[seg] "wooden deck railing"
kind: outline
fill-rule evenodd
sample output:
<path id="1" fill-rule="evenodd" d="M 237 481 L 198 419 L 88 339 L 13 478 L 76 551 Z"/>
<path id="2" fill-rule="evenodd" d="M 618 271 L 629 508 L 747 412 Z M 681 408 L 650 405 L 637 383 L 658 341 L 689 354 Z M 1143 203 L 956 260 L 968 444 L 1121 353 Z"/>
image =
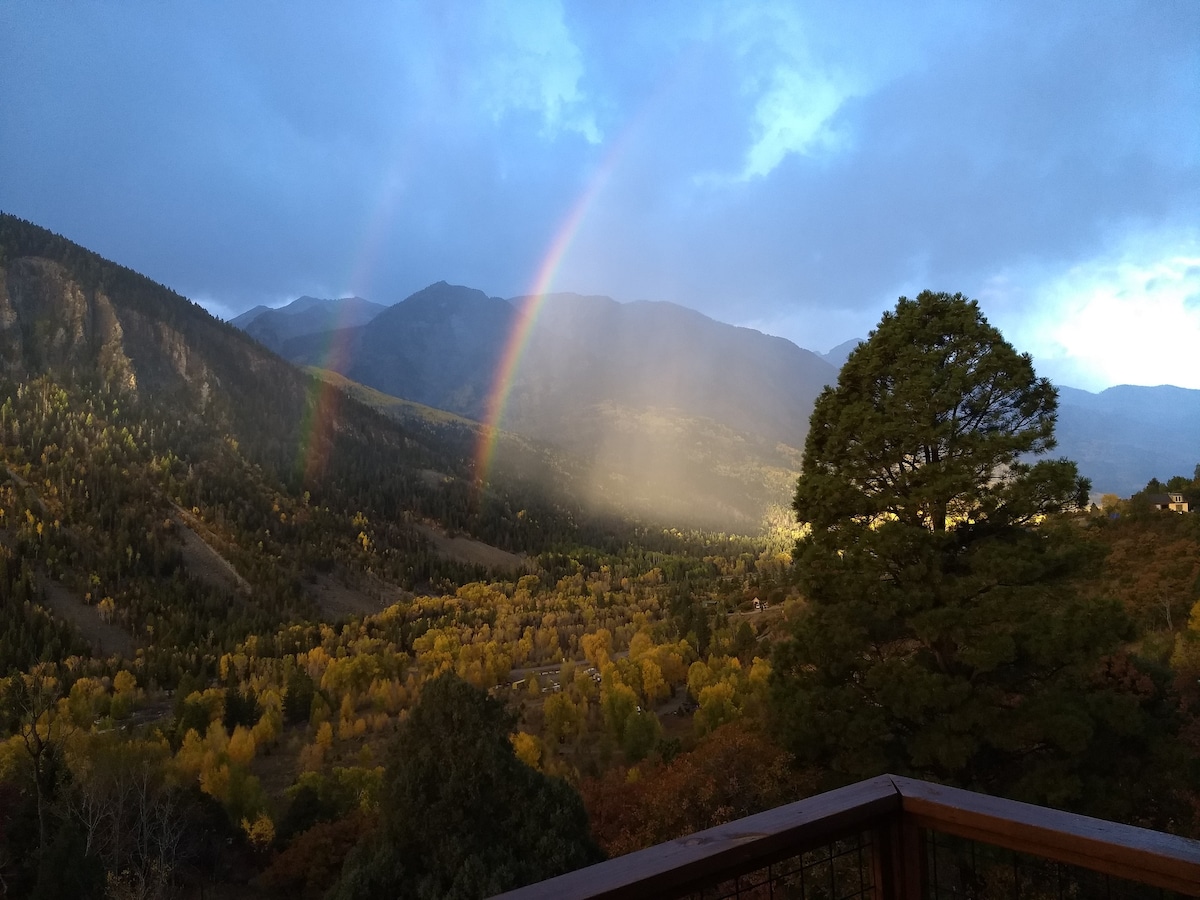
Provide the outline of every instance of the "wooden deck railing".
<path id="1" fill-rule="evenodd" d="M 1025 855 L 1184 896 L 1200 897 L 1200 842 L 1152 831 L 887 774 L 570 873 L 502 895 L 506 900 L 583 900 L 681 897 L 725 886 L 725 896 L 820 896 L 823 888 L 805 892 L 799 863 L 790 869 L 790 888 L 770 893 L 767 887 L 741 889 L 736 879 L 801 857 L 806 852 L 854 837 L 862 863 L 862 891 L 850 894 L 885 900 L 912 900 L 939 895 L 936 880 L 931 880 L 930 865 L 938 865 L 931 836 L 948 835 L 983 846 Z M 939 892 L 947 896 L 979 896 L 956 885 Z M 1087 889 L 1065 892 L 1059 887 L 1059 896 L 1091 896 Z M 1015 888 L 1008 896 L 1021 896 Z"/>

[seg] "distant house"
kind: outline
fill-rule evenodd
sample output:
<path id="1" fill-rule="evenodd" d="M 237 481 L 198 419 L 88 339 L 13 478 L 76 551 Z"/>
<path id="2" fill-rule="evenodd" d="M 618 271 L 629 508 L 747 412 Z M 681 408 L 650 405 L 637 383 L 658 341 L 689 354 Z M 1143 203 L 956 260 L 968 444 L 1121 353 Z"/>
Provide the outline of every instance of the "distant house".
<path id="1" fill-rule="evenodd" d="M 1189 513 L 1189 504 L 1182 493 L 1174 492 L 1148 495 L 1147 499 L 1153 508 L 1157 510 L 1167 510 L 1182 513 Z"/>

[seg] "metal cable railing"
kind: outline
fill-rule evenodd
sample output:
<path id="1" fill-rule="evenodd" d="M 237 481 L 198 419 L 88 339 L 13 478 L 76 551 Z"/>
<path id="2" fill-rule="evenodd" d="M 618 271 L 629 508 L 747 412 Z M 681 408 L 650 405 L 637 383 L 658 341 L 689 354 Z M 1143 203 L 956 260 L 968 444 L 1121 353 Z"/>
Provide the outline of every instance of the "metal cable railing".
<path id="1" fill-rule="evenodd" d="M 701 889 L 688 895 L 689 900 L 825 900 L 867 900 L 875 896 L 870 832 L 860 832 L 851 837 L 790 856 L 769 865 Z"/>
<path id="2" fill-rule="evenodd" d="M 1186 895 L 1080 867 L 931 831 L 924 834 L 927 859 L 925 897 L 929 900 L 1081 900 L 1086 897 L 1104 900 L 1176 900 Z"/>

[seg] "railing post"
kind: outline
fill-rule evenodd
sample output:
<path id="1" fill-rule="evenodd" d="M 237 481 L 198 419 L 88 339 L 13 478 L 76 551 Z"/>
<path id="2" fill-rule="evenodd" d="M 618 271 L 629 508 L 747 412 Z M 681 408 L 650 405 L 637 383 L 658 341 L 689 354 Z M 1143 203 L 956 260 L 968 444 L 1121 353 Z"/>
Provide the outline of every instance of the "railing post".
<path id="1" fill-rule="evenodd" d="M 896 889 L 900 883 L 899 874 L 902 870 L 901 849 L 899 841 L 899 830 L 897 826 L 897 817 L 893 817 L 889 822 L 872 830 L 871 835 L 873 900 L 899 900 L 903 894 Z"/>
<path id="2" fill-rule="evenodd" d="M 922 900 L 926 881 L 926 860 L 923 834 L 920 829 L 902 814 L 893 817 L 886 823 L 874 829 L 871 834 L 874 900 Z"/>
<path id="3" fill-rule="evenodd" d="M 928 857 L 926 851 L 924 831 L 908 816 L 902 814 L 900 818 L 900 826 L 905 864 L 904 875 L 904 900 L 922 900 L 926 895 L 926 888 L 928 884 Z"/>

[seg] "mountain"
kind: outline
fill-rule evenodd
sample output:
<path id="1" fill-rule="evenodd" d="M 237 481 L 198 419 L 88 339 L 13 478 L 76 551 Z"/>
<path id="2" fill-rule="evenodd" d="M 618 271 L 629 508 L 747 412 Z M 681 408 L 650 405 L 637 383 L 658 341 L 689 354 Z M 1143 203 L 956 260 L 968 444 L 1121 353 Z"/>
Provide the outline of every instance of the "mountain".
<path id="1" fill-rule="evenodd" d="M 522 568 L 522 555 L 590 537 L 611 541 L 607 527 L 585 521 L 576 504 L 526 481 L 515 490 L 503 479 L 481 494 L 472 483 L 472 463 L 479 434 L 448 417 L 389 417 L 285 361 L 236 328 L 162 286 L 26 221 L 0 214 L 0 581 L 20 578 L 20 590 L 0 582 L 0 615 L 11 626 L 47 634 L 26 602 L 31 596 L 79 628 L 95 652 L 144 653 L 148 675 L 164 683 L 178 679 L 181 666 L 211 666 L 242 639 L 287 624 L 377 611 L 402 590 L 469 581 L 493 567 Z M 6 671 L 5 648 L 53 655 L 67 637 L 50 647 L 11 641 L 0 647 L 0 672 Z"/>
<path id="2" fill-rule="evenodd" d="M 508 413 L 517 430 L 543 437 L 560 436 L 555 421 L 582 406 L 610 403 L 629 408 L 662 408 L 711 419 L 740 431 L 794 444 L 802 442 L 813 399 L 837 372 L 816 355 L 780 338 L 720 323 L 687 308 L 663 302 L 618 303 L 610 298 L 562 293 L 547 296 L 522 353 L 509 400 Z M 353 380 L 393 395 L 481 420 L 497 369 L 524 298 L 507 301 L 473 289 L 439 282 L 415 294 L 376 317 L 369 328 L 344 329 L 335 334 L 315 334 L 286 341 L 283 355 L 301 365 L 324 365 L 330 345 L 338 346 L 340 359 L 328 367 Z"/>
<path id="3" fill-rule="evenodd" d="M 607 297 L 564 293 L 544 296 L 511 381 L 503 427 L 555 447 L 575 461 L 563 465 L 576 473 L 574 492 L 594 503 L 660 521 L 755 530 L 771 505 L 788 503 L 812 405 L 822 387 L 836 378 L 836 370 L 818 356 L 783 339 L 720 323 L 684 307 L 662 302 L 619 303 Z M 387 394 L 482 421 L 511 334 L 529 298 L 504 299 L 442 281 L 415 294 L 376 317 L 368 327 L 298 337 L 284 343 L 282 354 L 297 364 L 322 367 Z"/>
<path id="4" fill-rule="evenodd" d="M 819 355 L 836 368 L 840 370 L 850 355 L 864 340 L 855 338 L 844 342 L 836 346 L 826 353 Z"/>
<path id="5" fill-rule="evenodd" d="M 504 427 L 559 449 L 577 495 L 599 504 L 647 517 L 743 529 L 753 526 L 766 508 L 789 500 L 814 399 L 861 341 L 851 339 L 823 354 L 814 354 L 782 339 L 724 324 L 678 305 L 651 302 L 619 303 L 607 297 L 563 293 L 546 296 L 520 355 L 505 409 Z M 299 364 L 321 366 L 389 395 L 482 421 L 499 364 L 527 297 L 504 300 L 477 290 L 439 282 L 384 311 L 366 327 L 313 333 L 286 340 L 279 352 Z M 1191 473 L 1200 457 L 1200 392 L 1171 387 L 1116 386 L 1098 394 L 1061 387 L 1057 452 L 1077 461 L 1096 491 L 1128 496 L 1152 478 Z"/>
<path id="6" fill-rule="evenodd" d="M 241 329 L 272 350 L 279 352 L 287 341 L 297 337 L 366 325 L 388 307 L 357 297 L 334 299 L 320 299 L 308 296 L 303 296 L 278 309 L 257 306 L 229 322 Z"/>
<path id="7" fill-rule="evenodd" d="M 229 320 L 229 323 L 243 330 L 252 322 L 262 314 L 272 311 L 272 308 L 261 304 L 252 308 Z"/>
<path id="8" fill-rule="evenodd" d="M 706 418 L 748 436 L 802 447 L 811 407 L 822 387 L 836 378 L 836 370 L 812 353 L 781 338 L 721 323 L 690 309 L 664 302 L 618 303 L 606 297 L 557 294 L 547 296 L 518 368 L 510 400 L 511 422 L 518 430 L 535 433 L 553 428 L 553 416 L 567 415 L 580 404 L 610 403 L 633 409 L 673 409 L 687 416 Z"/>
<path id="9" fill-rule="evenodd" d="M 509 302 L 474 289 L 439 282 L 418 292 L 380 314 L 369 326 L 300 336 L 284 343 L 281 353 L 296 364 L 326 368 L 389 395 L 480 420 L 484 417 L 488 390 L 516 312 Z"/>
<path id="10" fill-rule="evenodd" d="M 1140 386 L 1120 385 L 1095 393 L 1068 387 L 1059 387 L 1058 444 L 1056 452 L 1078 462 L 1081 473 L 1092 480 L 1094 492 L 1128 496 L 1144 487 L 1151 478 L 1167 479 L 1175 475 L 1190 476 L 1200 461 L 1200 391 L 1170 386 Z"/>

